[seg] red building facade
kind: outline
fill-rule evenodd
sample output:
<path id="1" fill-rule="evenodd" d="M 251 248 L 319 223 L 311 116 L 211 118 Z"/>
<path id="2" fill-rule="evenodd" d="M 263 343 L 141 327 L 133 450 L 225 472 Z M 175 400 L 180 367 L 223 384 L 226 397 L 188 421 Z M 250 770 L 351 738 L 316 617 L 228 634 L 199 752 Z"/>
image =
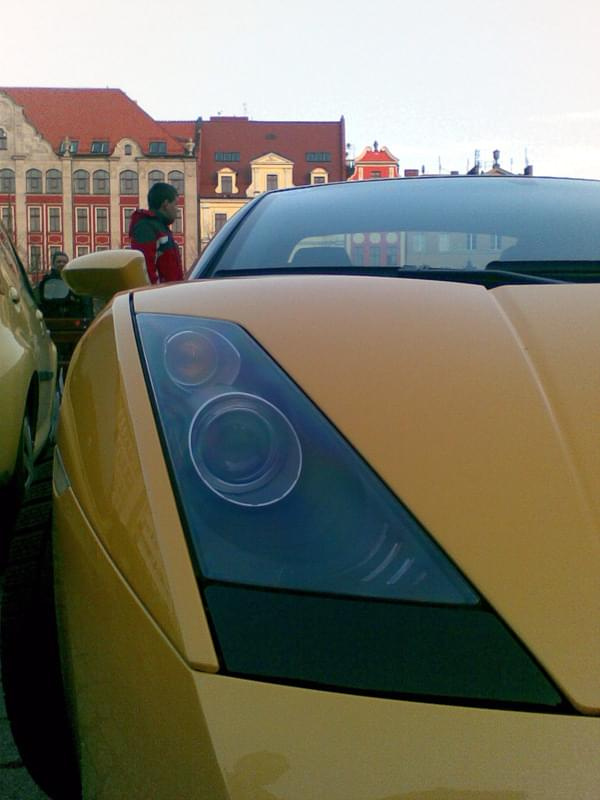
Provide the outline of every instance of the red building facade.
<path id="1" fill-rule="evenodd" d="M 354 171 L 347 180 L 365 180 L 383 178 L 395 178 L 399 176 L 399 160 L 385 147 L 379 148 L 378 143 L 375 141 L 373 147 L 366 147 L 355 160 L 354 165 Z"/>

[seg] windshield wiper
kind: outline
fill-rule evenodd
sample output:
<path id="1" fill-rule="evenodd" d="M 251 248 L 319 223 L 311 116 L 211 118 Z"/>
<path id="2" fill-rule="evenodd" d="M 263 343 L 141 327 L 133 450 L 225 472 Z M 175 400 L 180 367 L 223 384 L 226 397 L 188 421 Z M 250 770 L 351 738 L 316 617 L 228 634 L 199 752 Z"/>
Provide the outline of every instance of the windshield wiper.
<path id="1" fill-rule="evenodd" d="M 245 276 L 294 275 L 337 275 L 394 277 L 466 283 L 483 286 L 489 290 L 501 285 L 532 284 L 547 284 L 564 283 L 565 281 L 539 275 L 531 275 L 503 269 L 461 269 L 406 266 L 402 267 L 347 267 L 295 267 L 287 265 L 281 267 L 233 269 L 217 269 L 210 277 L 224 278 Z"/>
<path id="2" fill-rule="evenodd" d="M 535 260 L 501 261 L 497 260 L 489 262 L 485 267 L 486 271 L 508 270 L 514 273 L 543 277 L 564 282 L 600 282 L 600 260 L 574 260 L 556 259 L 554 260 Z"/>

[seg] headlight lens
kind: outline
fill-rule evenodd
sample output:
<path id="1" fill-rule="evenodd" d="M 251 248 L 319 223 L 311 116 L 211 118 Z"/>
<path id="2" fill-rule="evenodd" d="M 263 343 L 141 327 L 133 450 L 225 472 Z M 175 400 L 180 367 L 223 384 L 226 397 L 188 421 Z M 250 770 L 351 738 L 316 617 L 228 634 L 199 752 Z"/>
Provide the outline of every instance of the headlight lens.
<path id="1" fill-rule="evenodd" d="M 166 315 L 142 314 L 137 316 L 143 354 L 176 489 L 183 510 L 197 564 L 206 579 L 266 587 L 286 588 L 346 595 L 455 604 L 477 604 L 479 597 L 409 512 L 332 425 L 269 356 L 240 326 L 224 321 Z"/>
<path id="2" fill-rule="evenodd" d="M 262 398 L 239 392 L 224 392 L 209 400 L 196 412 L 189 429 L 189 453 L 198 475 L 215 494 L 235 504 L 252 507 L 265 506 L 280 501 L 295 487 L 301 471 L 302 455 L 299 440 L 291 423 L 281 411 Z"/>

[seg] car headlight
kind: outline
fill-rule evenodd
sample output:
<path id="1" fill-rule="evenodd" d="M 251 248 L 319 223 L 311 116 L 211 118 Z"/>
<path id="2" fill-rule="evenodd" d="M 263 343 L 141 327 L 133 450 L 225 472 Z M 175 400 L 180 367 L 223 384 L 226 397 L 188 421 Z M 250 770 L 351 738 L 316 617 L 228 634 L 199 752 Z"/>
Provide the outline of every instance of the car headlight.
<path id="1" fill-rule="evenodd" d="M 232 674 L 445 700 L 561 707 L 562 697 L 524 648 L 409 511 L 311 401 L 249 334 L 232 322 L 146 313 L 136 315 L 141 352 L 161 436 L 199 581 L 226 671 Z"/>
<path id="2" fill-rule="evenodd" d="M 225 321 L 142 314 L 137 317 L 145 359 L 176 482 L 200 569 L 206 578 L 264 586 L 447 603 L 477 603 L 477 595 L 413 517 L 323 415 L 254 340 L 239 326 Z"/>

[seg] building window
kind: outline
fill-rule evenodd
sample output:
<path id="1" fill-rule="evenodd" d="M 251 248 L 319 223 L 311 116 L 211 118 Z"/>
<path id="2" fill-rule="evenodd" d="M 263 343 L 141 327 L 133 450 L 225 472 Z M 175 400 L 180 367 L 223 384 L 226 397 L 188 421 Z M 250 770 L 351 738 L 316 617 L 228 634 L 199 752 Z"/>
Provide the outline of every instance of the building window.
<path id="1" fill-rule="evenodd" d="M 66 152 L 68 144 L 68 151 L 72 154 L 77 154 L 79 145 L 79 140 L 71 140 L 67 139 L 62 141 L 58 152 L 62 155 Z"/>
<path id="2" fill-rule="evenodd" d="M 324 184 L 328 182 L 328 175 L 327 171 L 323 168 L 317 167 L 311 171 L 310 176 L 310 183 L 314 185 L 319 184 Z"/>
<path id="3" fill-rule="evenodd" d="M 0 217 L 7 231 L 12 232 L 13 228 L 13 209 L 9 206 L 3 206 L 1 209 Z"/>
<path id="4" fill-rule="evenodd" d="M 15 194 L 15 174 L 13 170 L 9 169 L 2 169 L 0 172 L 0 193 L 5 194 Z"/>
<path id="5" fill-rule="evenodd" d="M 227 194 L 231 194 L 233 190 L 233 180 L 231 175 L 221 175 L 220 179 L 221 183 L 221 189 L 222 193 Z"/>
<path id="6" fill-rule="evenodd" d="M 48 232 L 61 232 L 61 207 L 48 207 Z"/>
<path id="7" fill-rule="evenodd" d="M 216 151 L 214 157 L 215 161 L 226 162 L 240 162 L 240 151 Z"/>
<path id="8" fill-rule="evenodd" d="M 148 187 L 151 188 L 155 184 L 159 182 L 164 182 L 165 177 L 163 172 L 159 170 L 151 170 L 148 175 Z"/>
<path id="9" fill-rule="evenodd" d="M 38 206 L 28 206 L 28 232 L 41 232 L 42 228 L 41 223 L 41 208 Z"/>
<path id="10" fill-rule="evenodd" d="M 105 207 L 95 207 L 95 229 L 97 233 L 107 233 L 109 230 L 109 216 L 108 218 L 109 209 Z"/>
<path id="11" fill-rule="evenodd" d="M 326 151 L 311 151 L 305 153 L 305 157 L 307 162 L 331 162 L 331 153 Z"/>
<path id="12" fill-rule="evenodd" d="M 379 245 L 369 245 L 369 266 L 379 266 L 381 257 L 381 249 Z"/>
<path id="13" fill-rule="evenodd" d="M 6 150 L 7 148 L 7 135 L 5 129 L 1 128 L 0 129 L 0 150 Z"/>
<path id="14" fill-rule="evenodd" d="M 109 154 L 109 142 L 104 140 L 96 140 L 91 142 L 91 147 L 90 152 L 93 154 Z"/>
<path id="15" fill-rule="evenodd" d="M 374 170 L 371 170 L 370 177 L 373 178 L 381 178 L 382 175 L 381 170 L 376 169 L 372 169 Z"/>
<path id="16" fill-rule="evenodd" d="M 326 180 L 324 176 L 322 175 L 315 175 L 317 176 L 313 176 L 312 182 L 314 185 L 321 184 L 325 184 Z"/>
<path id="17" fill-rule="evenodd" d="M 225 224 L 227 220 L 227 213 L 215 213 L 215 233 L 222 229 Z"/>
<path id="18" fill-rule="evenodd" d="M 90 252 L 90 250 L 88 246 L 77 246 L 76 251 L 76 256 L 78 257 L 86 255 Z"/>
<path id="19" fill-rule="evenodd" d="M 93 172 L 92 180 L 93 194 L 109 194 L 110 190 L 110 179 L 109 172 L 105 170 L 97 170 Z"/>
<path id="20" fill-rule="evenodd" d="M 236 173 L 229 167 L 224 167 L 217 171 L 217 184 L 215 189 L 216 193 L 228 195 L 237 194 L 238 190 L 236 183 Z"/>
<path id="21" fill-rule="evenodd" d="M 132 145 L 130 144 L 125 144 L 124 147 L 124 155 L 128 155 L 128 156 L 132 155 Z"/>
<path id="22" fill-rule="evenodd" d="M 411 242 L 412 250 L 415 252 L 421 253 L 425 251 L 425 237 L 423 233 L 418 232 L 411 235 Z"/>
<path id="23" fill-rule="evenodd" d="M 42 171 L 35 169 L 31 169 L 26 172 L 26 193 L 34 193 L 38 194 L 42 192 Z"/>
<path id="24" fill-rule="evenodd" d="M 129 230 L 131 222 L 131 218 L 133 213 L 135 209 L 133 208 L 122 208 L 123 216 L 123 234 L 128 235 Z"/>
<path id="25" fill-rule="evenodd" d="M 81 233 L 87 233 L 89 230 L 89 216 L 87 207 L 76 207 L 76 232 Z"/>
<path id="26" fill-rule="evenodd" d="M 53 257 L 55 253 L 61 251 L 61 248 L 57 245 L 51 245 L 48 249 L 48 262 L 51 266 L 53 258 Z"/>
<path id="27" fill-rule="evenodd" d="M 183 196 L 185 191 L 184 178 L 184 173 L 178 170 L 175 170 L 168 173 L 168 181 L 177 191 L 179 195 Z"/>
<path id="28" fill-rule="evenodd" d="M 173 233 L 177 233 L 179 234 L 183 233 L 183 221 L 182 208 L 178 206 L 177 210 L 177 214 L 176 218 L 173 223 L 172 228 Z"/>
<path id="29" fill-rule="evenodd" d="M 166 141 L 158 140 L 160 141 L 151 141 L 149 144 L 149 155 L 167 155 L 167 145 Z"/>
<path id="30" fill-rule="evenodd" d="M 267 191 L 270 191 L 278 189 L 278 174 L 267 174 L 266 179 L 266 187 Z"/>
<path id="31" fill-rule="evenodd" d="M 89 173 L 85 170 L 76 170 L 73 174 L 73 192 L 76 194 L 89 194 Z"/>
<path id="32" fill-rule="evenodd" d="M 387 266 L 398 266 L 398 253 L 397 249 L 392 247 L 388 247 L 386 251 L 386 262 Z"/>
<path id="33" fill-rule="evenodd" d="M 126 170 L 120 173 L 120 193 L 127 195 L 138 195 L 138 177 L 137 173 L 131 170 Z"/>
<path id="34" fill-rule="evenodd" d="M 51 194 L 62 194 L 62 175 L 60 171 L 55 169 L 51 169 L 46 172 L 46 193 Z"/>
<path id="35" fill-rule="evenodd" d="M 97 245 L 95 249 L 96 252 L 106 251 L 110 249 L 109 246 L 105 245 Z"/>
<path id="36" fill-rule="evenodd" d="M 38 245 L 30 245 L 29 250 L 29 268 L 30 272 L 37 272 L 41 270 L 42 266 L 42 247 Z"/>

